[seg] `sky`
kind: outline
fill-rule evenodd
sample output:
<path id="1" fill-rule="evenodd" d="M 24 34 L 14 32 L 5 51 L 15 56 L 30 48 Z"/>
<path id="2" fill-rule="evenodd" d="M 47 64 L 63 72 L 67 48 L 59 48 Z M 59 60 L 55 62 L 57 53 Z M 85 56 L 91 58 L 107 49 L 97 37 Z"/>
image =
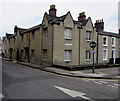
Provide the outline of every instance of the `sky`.
<path id="1" fill-rule="evenodd" d="M 118 33 L 118 28 L 120 28 L 120 20 L 119 21 L 118 19 L 118 15 L 119 15 L 119 19 L 120 17 L 120 13 L 118 14 L 118 9 L 119 9 L 119 13 L 120 11 L 120 4 L 119 0 L 98 0 L 100 1 L 94 0 L 1 0 L 0 3 L 0 37 L 5 36 L 5 32 L 13 34 L 14 32 L 14 26 L 17 25 L 18 27 L 25 28 L 29 28 L 33 26 L 37 25 L 41 23 L 45 12 L 48 12 L 51 4 L 55 4 L 56 6 L 57 12 L 57 16 L 61 16 L 65 14 L 69 11 L 70 11 L 72 16 L 74 20 L 77 20 L 78 18 L 79 13 L 84 12 L 85 12 L 87 18 L 90 17 L 91 17 L 93 24 L 94 24 L 96 20 L 103 19 L 104 21 L 104 30 L 106 31 Z M 118 25 L 118 20 L 119 22 L 119 24 Z M 119 7 L 118 6 L 119 3 Z"/>

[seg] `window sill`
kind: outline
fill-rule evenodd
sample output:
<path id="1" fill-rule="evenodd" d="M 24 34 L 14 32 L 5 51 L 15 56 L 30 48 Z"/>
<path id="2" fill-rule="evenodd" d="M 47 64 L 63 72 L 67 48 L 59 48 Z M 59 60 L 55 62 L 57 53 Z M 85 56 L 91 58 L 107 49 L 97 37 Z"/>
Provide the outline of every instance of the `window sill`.
<path id="1" fill-rule="evenodd" d="M 115 47 L 115 45 L 112 45 L 112 47 Z"/>
<path id="2" fill-rule="evenodd" d="M 64 38 L 67 40 L 72 40 L 72 38 Z"/>
<path id="3" fill-rule="evenodd" d="M 109 45 L 104 45 L 102 46 L 107 47 Z"/>
<path id="4" fill-rule="evenodd" d="M 85 41 L 90 42 L 92 40 L 87 40 Z"/>
<path id="5" fill-rule="evenodd" d="M 64 60 L 64 62 L 71 62 L 71 60 Z"/>
<path id="6" fill-rule="evenodd" d="M 107 61 L 107 59 L 103 59 L 103 61 Z"/>
<path id="7" fill-rule="evenodd" d="M 85 59 L 88 61 L 90 61 L 90 59 Z"/>

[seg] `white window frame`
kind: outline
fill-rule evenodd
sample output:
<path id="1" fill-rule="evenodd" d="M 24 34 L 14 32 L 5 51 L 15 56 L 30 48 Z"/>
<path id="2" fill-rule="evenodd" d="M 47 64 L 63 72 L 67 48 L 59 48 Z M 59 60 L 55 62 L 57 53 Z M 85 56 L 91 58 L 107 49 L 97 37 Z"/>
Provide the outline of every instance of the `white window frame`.
<path id="1" fill-rule="evenodd" d="M 86 41 L 91 41 L 91 31 L 86 31 Z"/>
<path id="2" fill-rule="evenodd" d="M 114 37 L 111 38 L 112 47 L 115 47 L 116 42 L 116 38 Z M 114 38 L 114 42 L 113 40 Z"/>
<path id="3" fill-rule="evenodd" d="M 103 46 L 108 46 L 108 36 L 103 36 L 103 39 L 106 38 L 106 44 L 104 44 L 104 39 L 103 42 Z"/>
<path id="4" fill-rule="evenodd" d="M 90 60 L 91 59 L 91 55 L 90 50 L 86 50 L 86 60 Z"/>
<path id="5" fill-rule="evenodd" d="M 72 57 L 72 50 L 65 50 L 64 53 L 64 61 L 67 62 L 71 61 Z"/>
<path id="6" fill-rule="evenodd" d="M 67 39 L 72 39 L 72 29 L 70 28 L 65 28 L 64 33 L 64 38 Z"/>
<path id="7" fill-rule="evenodd" d="M 108 49 L 103 49 L 102 53 L 102 59 L 106 61 L 107 59 L 108 61 Z M 104 56 L 107 58 L 104 58 L 103 54 L 104 55 L 103 51 L 106 51 L 106 56 Z"/>

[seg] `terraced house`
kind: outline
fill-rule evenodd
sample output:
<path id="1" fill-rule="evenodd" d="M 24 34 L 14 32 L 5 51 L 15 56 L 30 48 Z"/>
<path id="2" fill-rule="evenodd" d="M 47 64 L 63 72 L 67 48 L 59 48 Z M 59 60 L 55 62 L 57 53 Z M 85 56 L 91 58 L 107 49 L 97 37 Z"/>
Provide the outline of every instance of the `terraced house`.
<path id="1" fill-rule="evenodd" d="M 89 45 L 93 41 L 97 43 L 97 47 L 93 50 L 95 50 L 94 60 L 95 64 L 104 64 L 110 62 L 114 63 L 119 60 L 119 47 L 118 43 L 120 39 L 120 34 L 109 32 L 104 31 L 104 24 L 103 20 L 97 20 L 94 26 L 90 17 L 86 18 L 85 12 L 80 13 L 77 21 L 74 20 L 69 10 L 66 14 L 59 17 L 55 14 L 57 14 L 57 9 L 56 11 L 55 5 L 51 5 L 49 11 L 49 13 L 45 12 L 42 22 L 42 23 L 36 26 L 32 27 L 28 29 L 19 28 L 18 26 L 15 26 L 13 35 L 9 34 L 11 35 L 6 34 L 5 40 L 3 40 L 5 45 L 5 52 L 5 56 L 14 60 L 28 62 L 38 64 L 47 65 L 51 66 L 52 65 L 66 66 L 75 67 L 85 66 L 92 65 L 93 61 L 92 50 Z"/>

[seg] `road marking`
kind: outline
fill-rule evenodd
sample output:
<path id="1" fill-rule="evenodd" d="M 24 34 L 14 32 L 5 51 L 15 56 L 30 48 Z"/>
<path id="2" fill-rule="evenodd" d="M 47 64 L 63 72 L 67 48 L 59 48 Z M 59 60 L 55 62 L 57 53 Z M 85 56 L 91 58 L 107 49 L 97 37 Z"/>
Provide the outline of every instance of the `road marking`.
<path id="1" fill-rule="evenodd" d="M 108 86 L 116 88 L 119 88 L 117 86 L 109 85 Z"/>
<path id="2" fill-rule="evenodd" d="M 102 81 L 98 81 L 102 83 L 106 83 L 108 82 Z"/>
<path id="3" fill-rule="evenodd" d="M 4 97 L 0 92 L 0 98 L 3 98 Z"/>
<path id="4" fill-rule="evenodd" d="M 118 78 L 120 78 L 120 76 L 115 76 Z"/>
<path id="5" fill-rule="evenodd" d="M 85 93 L 83 93 L 72 90 L 61 87 L 54 85 L 54 87 L 58 89 L 72 97 L 80 97 L 84 99 L 91 99 L 89 98 L 85 96 L 84 97 Z"/>
<path id="6" fill-rule="evenodd" d="M 101 84 L 103 83 L 97 82 L 93 82 L 97 84 Z"/>
<path id="7" fill-rule="evenodd" d="M 90 81 L 91 80 L 85 79 L 82 80 L 86 81 Z"/>
<path id="8" fill-rule="evenodd" d="M 120 86 L 119 84 L 112 84 L 116 86 Z"/>

